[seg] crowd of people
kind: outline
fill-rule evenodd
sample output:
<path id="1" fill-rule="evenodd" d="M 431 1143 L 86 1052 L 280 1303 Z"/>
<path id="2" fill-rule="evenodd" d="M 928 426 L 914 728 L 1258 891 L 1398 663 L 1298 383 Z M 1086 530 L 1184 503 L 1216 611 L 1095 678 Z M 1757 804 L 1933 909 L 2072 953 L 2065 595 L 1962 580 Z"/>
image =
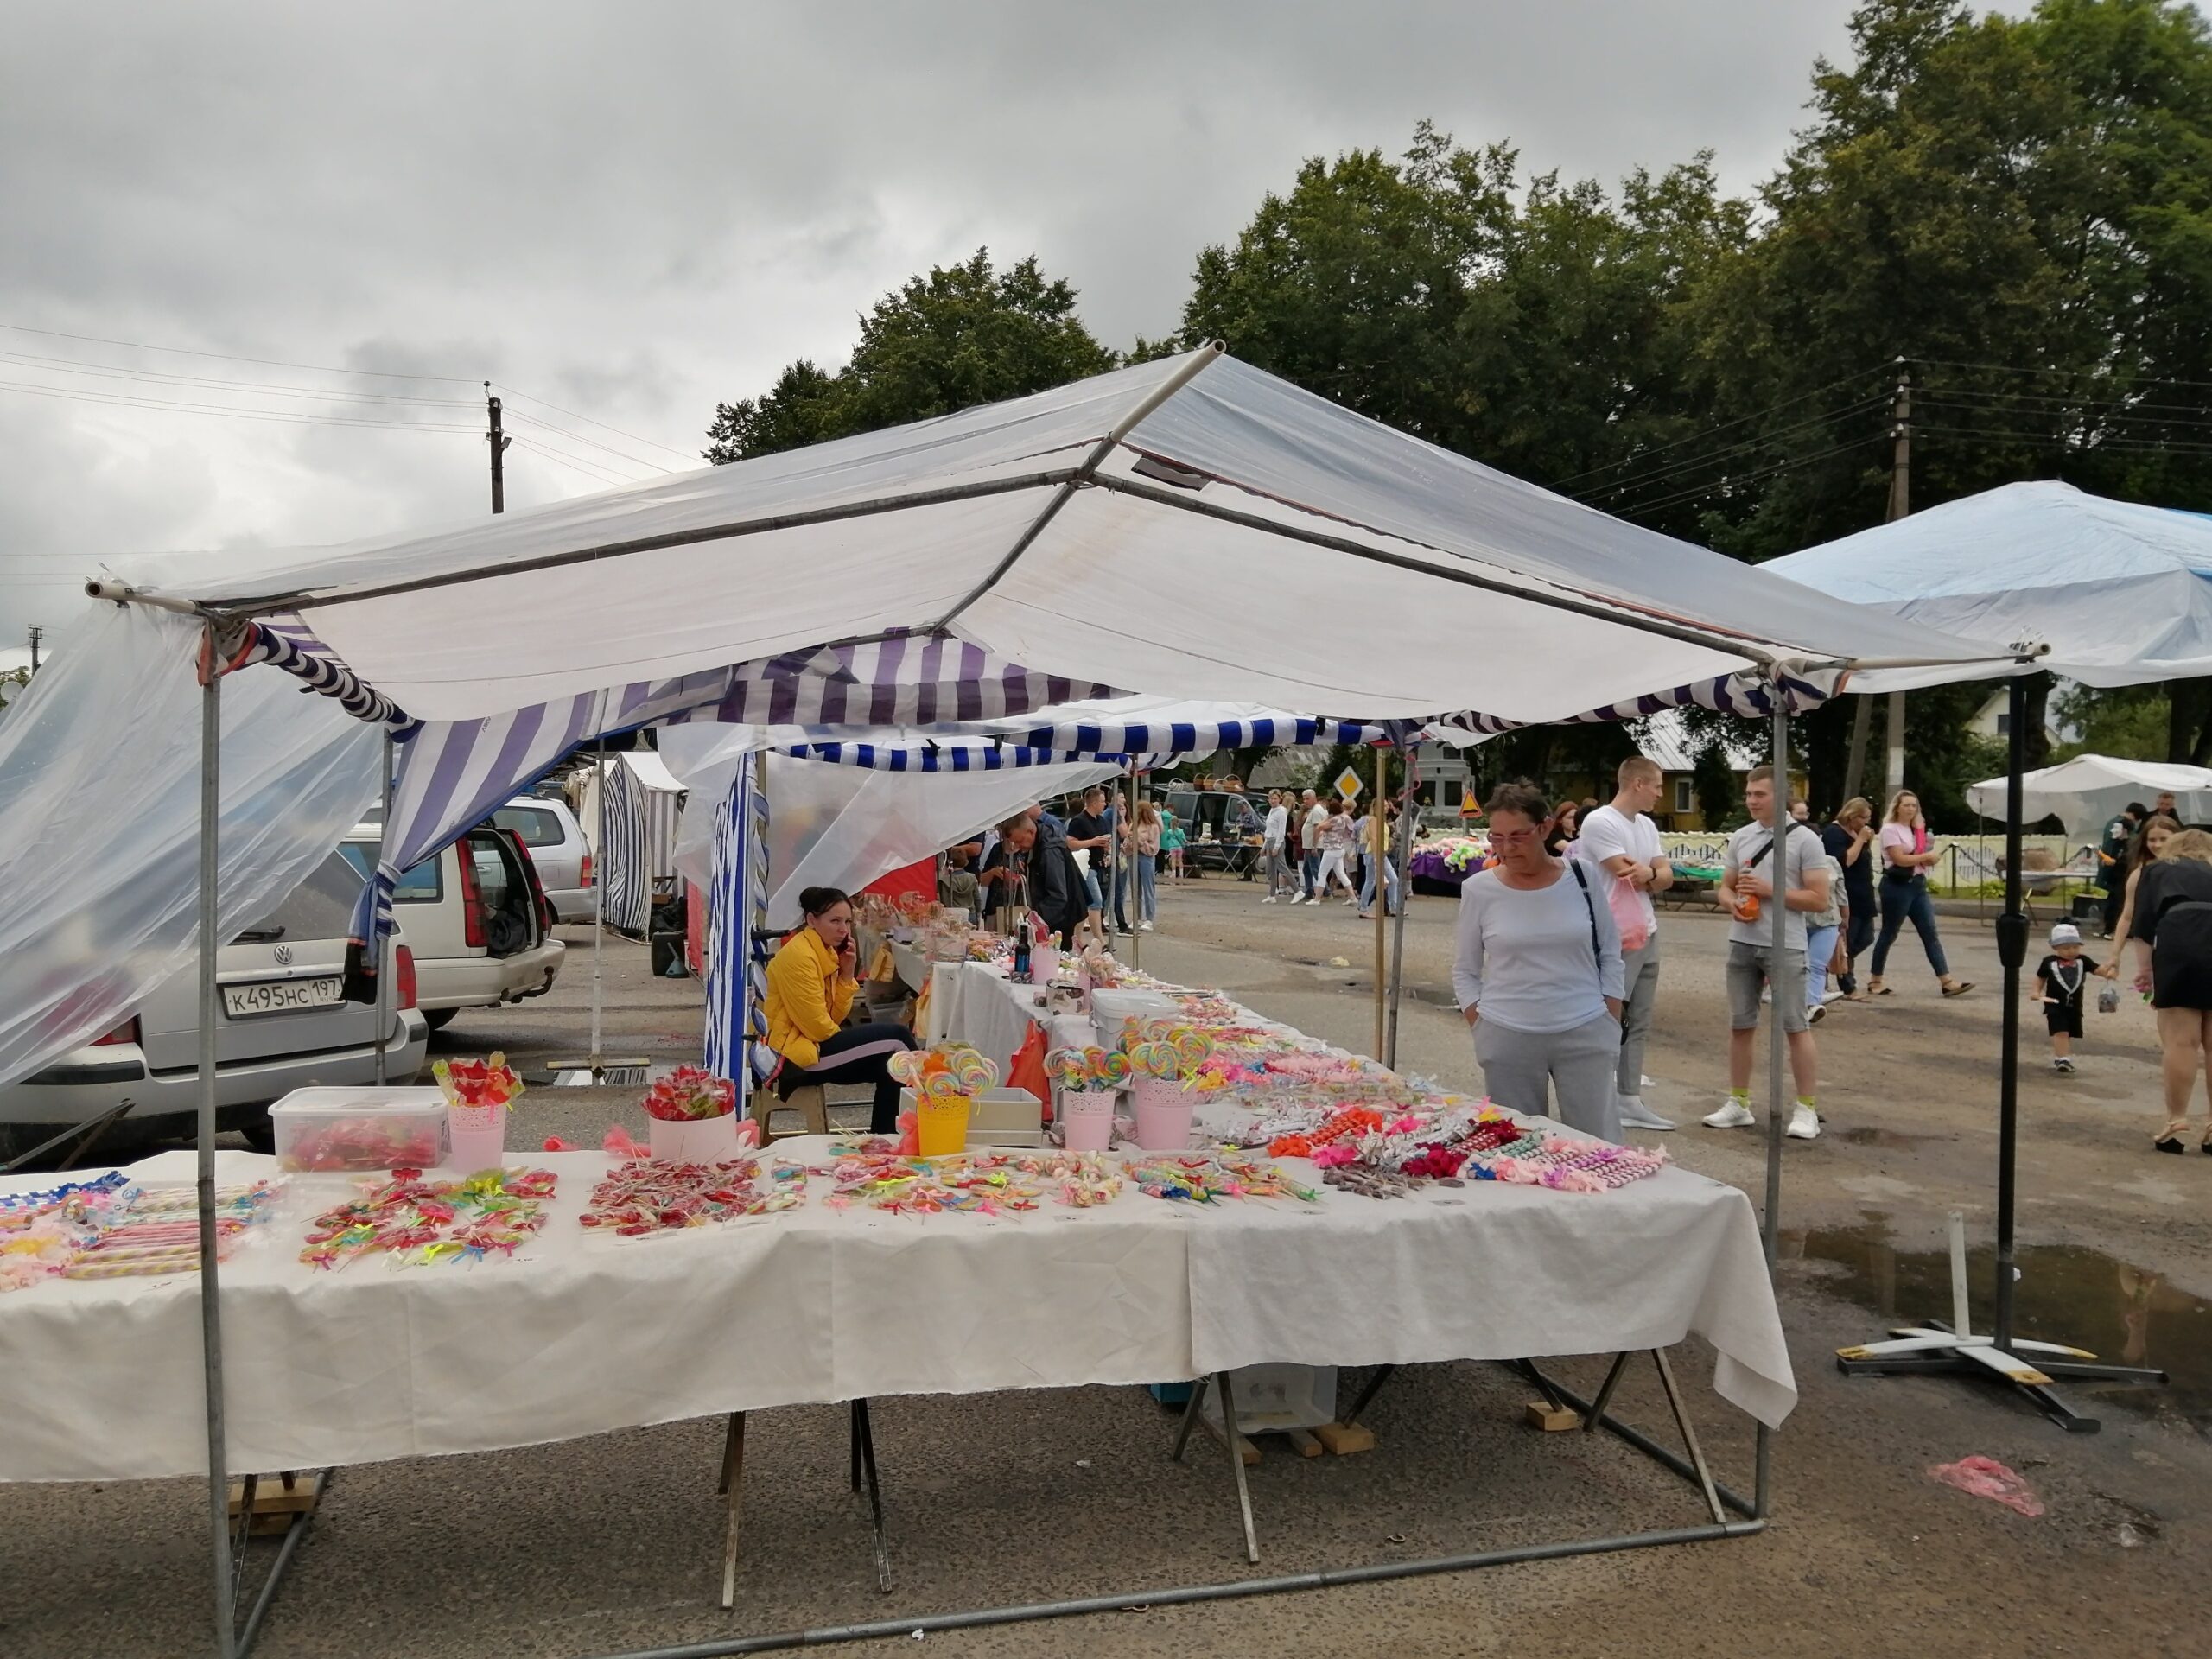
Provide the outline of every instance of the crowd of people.
<path id="1" fill-rule="evenodd" d="M 1676 1128 L 1643 1100 L 1643 1066 L 1662 971 L 1656 906 L 1677 879 L 1652 817 L 1664 779 L 1656 763 L 1633 756 L 1620 765 L 1611 800 L 1554 803 L 1527 784 L 1503 785 L 1485 804 L 1491 861 L 1462 886 L 1452 978 L 1491 1099 L 1607 1137 Z M 1751 1126 L 1751 1080 L 1764 1008 L 1782 1023 L 1794 1094 L 1785 1134 L 1807 1141 L 1821 1135 L 1815 1030 L 1832 1003 L 1895 995 L 1885 975 L 1893 946 L 1910 924 L 1943 999 L 1961 998 L 1975 988 L 1950 971 L 1927 874 L 1938 859 L 1916 795 L 1899 790 L 1878 820 L 1872 802 L 1853 797 L 1817 830 L 1803 800 L 1789 799 L 1779 848 L 1772 828 L 1776 775 L 1762 765 L 1745 776 L 1745 823 L 1726 839 L 1718 891 L 1727 919 L 1728 1094 L 1701 1122 L 1715 1130 Z M 2185 828 L 2164 796 L 2151 808 L 2132 803 L 2107 825 L 2100 855 L 2108 957 L 2098 960 L 2073 922 L 2051 928 L 2028 995 L 2044 1014 L 2053 1071 L 2072 1073 L 2091 988 L 2113 1008 L 2123 975 L 2156 1010 L 2166 1099 L 2158 1150 L 2187 1150 L 2192 1100 L 2212 1048 L 2212 835 Z M 1018 903 L 1069 948 L 1155 925 L 1160 876 L 1179 880 L 1191 830 L 1159 800 L 1127 801 L 1098 785 L 1065 818 L 1036 803 L 944 856 L 939 896 L 980 916 Z M 814 1081 L 872 1084 L 879 1128 L 896 1111 L 887 1059 L 915 1039 L 903 1026 L 853 1019 L 856 974 L 849 899 L 822 887 L 802 895 L 803 918 L 769 968 L 767 1014 L 782 1093 Z M 1403 901 L 1392 861 L 1372 855 L 1373 818 L 1345 799 L 1278 788 L 1224 824 L 1256 837 L 1263 903 L 1318 906 L 1333 899 L 1370 919 L 1378 891 L 1393 915 Z M 2212 1154 L 2212 1123 L 2196 1143 Z"/>

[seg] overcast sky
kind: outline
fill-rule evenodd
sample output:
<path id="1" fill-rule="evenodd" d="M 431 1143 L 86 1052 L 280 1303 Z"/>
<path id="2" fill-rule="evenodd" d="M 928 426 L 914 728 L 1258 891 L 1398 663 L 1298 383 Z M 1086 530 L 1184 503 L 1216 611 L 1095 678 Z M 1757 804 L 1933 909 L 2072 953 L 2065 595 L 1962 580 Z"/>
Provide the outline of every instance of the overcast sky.
<path id="1" fill-rule="evenodd" d="M 480 380 L 487 377 L 632 437 L 510 397 L 511 429 L 575 461 L 571 466 L 519 445 L 507 457 L 510 509 L 687 464 L 718 399 L 758 392 L 795 355 L 842 362 L 861 310 L 908 275 L 988 245 L 1003 260 L 1032 252 L 1079 288 L 1086 321 L 1110 346 L 1175 326 L 1197 250 L 1232 237 L 1306 156 L 1376 145 L 1395 155 L 1424 116 L 1469 144 L 1510 137 L 1531 167 L 1608 180 L 1712 147 L 1728 186 L 1748 190 L 1770 171 L 1801 121 L 1815 54 L 1840 53 L 1850 0 L 1447 0 L 1420 4 L 1228 0 L 1169 4 L 810 4 L 60 5 L 2 3 L 0 348 L 0 643 L 19 643 L 24 621 L 67 622 L 76 581 L 102 556 L 134 551 L 322 543 L 487 510 Z M 58 334 L 270 360 L 257 364 L 101 345 Z M 204 404 L 289 420 L 242 419 L 112 401 Z M 325 366 L 451 378 L 421 381 L 319 372 Z M 413 432 L 306 419 L 466 427 Z"/>

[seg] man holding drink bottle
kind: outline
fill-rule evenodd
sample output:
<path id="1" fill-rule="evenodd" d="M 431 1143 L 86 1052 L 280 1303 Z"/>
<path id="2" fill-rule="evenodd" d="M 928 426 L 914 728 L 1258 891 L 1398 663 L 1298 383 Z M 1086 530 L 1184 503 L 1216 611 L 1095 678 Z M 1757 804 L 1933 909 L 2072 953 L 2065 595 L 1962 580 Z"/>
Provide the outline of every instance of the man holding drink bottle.
<path id="1" fill-rule="evenodd" d="M 1820 1134 L 1815 1097 L 1817 1062 L 1805 995 L 1807 916 L 1827 908 L 1829 882 L 1826 852 L 1820 837 L 1804 824 L 1792 823 L 1777 856 L 1772 826 L 1774 775 L 1770 765 L 1754 767 L 1747 776 L 1745 799 L 1751 821 L 1733 833 L 1727 844 L 1719 897 L 1732 916 L 1726 976 L 1731 1004 L 1730 1093 L 1726 1105 L 1701 1120 L 1709 1128 L 1747 1127 L 1756 1121 L 1749 1109 L 1749 1090 L 1762 988 L 1771 988 L 1774 1016 L 1783 1020 L 1797 1095 L 1787 1135 L 1808 1141 Z M 1769 905 L 1785 906 L 1784 945 L 1777 960 Z"/>

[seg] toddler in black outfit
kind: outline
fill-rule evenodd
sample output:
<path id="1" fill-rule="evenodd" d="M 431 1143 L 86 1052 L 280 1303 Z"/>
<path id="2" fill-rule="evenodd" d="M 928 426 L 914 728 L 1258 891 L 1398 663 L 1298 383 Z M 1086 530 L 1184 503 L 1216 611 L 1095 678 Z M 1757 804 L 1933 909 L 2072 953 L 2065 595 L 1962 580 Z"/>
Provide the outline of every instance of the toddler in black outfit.
<path id="1" fill-rule="evenodd" d="M 2040 961 L 2035 974 L 2035 995 L 2044 1010 L 2052 1047 L 2054 1071 L 2069 1075 L 2075 1071 L 2070 1043 L 2083 1035 L 2084 995 L 2087 979 L 2097 972 L 2098 963 L 2084 956 L 2082 937 L 2075 924 L 2061 921 L 2052 928 L 2049 939 L 2051 952 Z"/>

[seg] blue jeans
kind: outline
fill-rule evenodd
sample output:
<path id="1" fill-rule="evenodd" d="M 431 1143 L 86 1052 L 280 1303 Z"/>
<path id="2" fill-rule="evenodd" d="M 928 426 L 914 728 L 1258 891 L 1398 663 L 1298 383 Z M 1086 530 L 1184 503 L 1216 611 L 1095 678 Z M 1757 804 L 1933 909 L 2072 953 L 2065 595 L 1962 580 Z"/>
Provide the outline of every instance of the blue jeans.
<path id="1" fill-rule="evenodd" d="M 1371 912 L 1376 892 L 1376 869 L 1378 861 L 1370 855 L 1365 861 L 1363 880 L 1360 893 L 1359 910 L 1363 913 Z M 1395 863 L 1384 862 L 1382 866 L 1386 877 L 1386 903 L 1389 912 L 1394 915 L 1401 909 L 1400 885 Z"/>
<path id="2" fill-rule="evenodd" d="M 1301 868 L 1301 885 L 1305 898 L 1310 901 L 1314 899 L 1321 855 L 1318 848 L 1306 849 L 1302 855 Z"/>
<path id="3" fill-rule="evenodd" d="M 1947 960 L 1937 931 L 1932 899 L 1923 878 L 1916 876 L 1904 881 L 1885 877 L 1878 885 L 1882 920 L 1872 961 L 1872 976 L 1882 978 L 1890 950 L 1908 918 L 1917 931 L 1930 965 L 1939 979 L 1949 976 Z"/>
<path id="4" fill-rule="evenodd" d="M 1807 998 L 1808 1009 L 1821 1005 L 1823 1000 L 1829 964 L 1835 949 L 1840 926 L 1808 926 L 1807 947 Z"/>
<path id="5" fill-rule="evenodd" d="M 1157 912 L 1157 858 L 1139 854 L 1135 861 L 1135 906 L 1140 923 L 1155 921 Z"/>

